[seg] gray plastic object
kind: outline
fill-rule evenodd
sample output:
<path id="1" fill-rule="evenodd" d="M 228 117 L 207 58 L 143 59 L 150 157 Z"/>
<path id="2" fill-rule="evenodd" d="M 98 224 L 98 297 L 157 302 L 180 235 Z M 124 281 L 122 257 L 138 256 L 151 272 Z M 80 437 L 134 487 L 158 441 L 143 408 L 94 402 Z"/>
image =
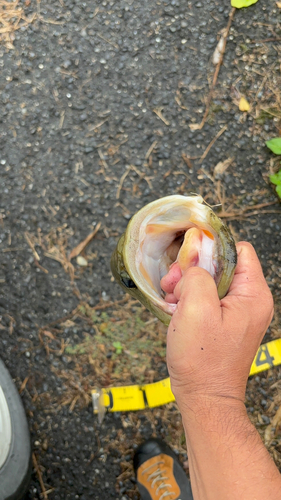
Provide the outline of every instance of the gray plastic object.
<path id="1" fill-rule="evenodd" d="M 18 500 L 22 499 L 27 490 L 31 474 L 31 447 L 30 436 L 26 417 L 22 402 L 17 390 L 9 373 L 2 360 L 0 360 L 0 500 Z"/>

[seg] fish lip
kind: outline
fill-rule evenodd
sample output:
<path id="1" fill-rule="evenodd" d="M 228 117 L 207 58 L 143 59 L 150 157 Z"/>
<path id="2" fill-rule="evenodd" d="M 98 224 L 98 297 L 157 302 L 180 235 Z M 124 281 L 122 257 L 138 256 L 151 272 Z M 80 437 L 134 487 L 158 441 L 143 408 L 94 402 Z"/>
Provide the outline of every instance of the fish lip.
<path id="1" fill-rule="evenodd" d="M 164 306 L 162 310 L 171 316 L 173 315 L 177 307 L 177 304 L 175 304 L 169 303 L 164 301 L 164 299 L 163 298 Z"/>

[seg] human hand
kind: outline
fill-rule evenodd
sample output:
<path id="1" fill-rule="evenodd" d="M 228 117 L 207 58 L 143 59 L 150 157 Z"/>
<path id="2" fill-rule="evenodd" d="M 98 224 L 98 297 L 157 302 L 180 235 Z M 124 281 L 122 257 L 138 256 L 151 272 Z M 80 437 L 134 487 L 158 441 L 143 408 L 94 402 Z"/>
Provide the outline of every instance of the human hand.
<path id="1" fill-rule="evenodd" d="M 208 397 L 237 399 L 244 401 L 246 385 L 252 363 L 259 346 L 273 316 L 273 299 L 265 279 L 255 250 L 248 242 L 237 243 L 238 262 L 233 280 L 227 295 L 220 301 L 214 280 L 207 271 L 197 267 L 189 268 L 180 280 L 176 264 L 162 280 L 161 286 L 178 305 L 172 317 L 168 330 L 167 341 L 167 361 L 172 389 L 180 408 L 190 405 L 190 401 Z"/>

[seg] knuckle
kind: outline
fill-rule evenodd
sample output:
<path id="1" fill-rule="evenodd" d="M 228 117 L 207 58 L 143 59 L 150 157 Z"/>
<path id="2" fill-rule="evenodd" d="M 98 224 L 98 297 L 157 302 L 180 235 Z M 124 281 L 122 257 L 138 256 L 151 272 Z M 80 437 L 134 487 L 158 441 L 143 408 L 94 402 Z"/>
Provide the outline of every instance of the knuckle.
<path id="1" fill-rule="evenodd" d="M 238 248 L 244 248 L 242 247 L 247 248 L 253 250 L 254 250 L 254 249 L 253 245 L 249 242 L 245 241 L 240 241 L 242 242 L 238 242 L 237 245 Z"/>

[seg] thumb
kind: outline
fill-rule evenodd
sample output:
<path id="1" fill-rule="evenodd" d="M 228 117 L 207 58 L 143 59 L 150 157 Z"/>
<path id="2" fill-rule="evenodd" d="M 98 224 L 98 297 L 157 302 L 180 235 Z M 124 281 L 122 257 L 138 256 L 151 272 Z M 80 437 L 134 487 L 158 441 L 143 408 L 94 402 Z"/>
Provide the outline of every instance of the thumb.
<path id="1" fill-rule="evenodd" d="M 197 316 L 197 319 L 202 319 L 211 313 L 215 312 L 216 310 L 220 313 L 220 303 L 215 282 L 211 275 L 204 269 L 197 267 L 191 267 L 185 271 L 181 279 L 174 289 L 174 294 L 178 301 L 177 308 L 174 314 L 184 314 L 189 316 L 189 322 L 192 317 Z"/>

